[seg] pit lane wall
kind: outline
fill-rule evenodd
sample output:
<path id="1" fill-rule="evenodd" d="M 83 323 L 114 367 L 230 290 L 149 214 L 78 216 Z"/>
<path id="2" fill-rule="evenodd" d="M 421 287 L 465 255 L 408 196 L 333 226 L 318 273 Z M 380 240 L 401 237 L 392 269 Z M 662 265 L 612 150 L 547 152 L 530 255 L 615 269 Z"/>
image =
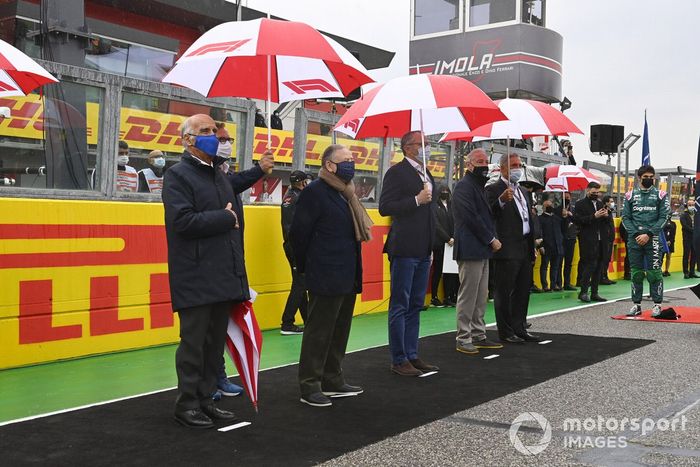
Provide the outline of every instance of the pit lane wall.
<path id="1" fill-rule="evenodd" d="M 0 198 L 0 307 L 0 369 L 178 342 L 178 318 L 171 310 L 167 271 L 167 254 L 162 204 L 67 200 L 49 200 Z M 251 286 L 260 293 L 254 308 L 261 328 L 277 328 L 292 279 L 283 253 L 279 206 L 245 206 L 246 228 L 245 236 L 247 268 Z M 388 310 L 389 293 L 389 262 L 381 251 L 390 223 L 373 209 L 368 211 L 374 221 L 373 240 L 363 245 L 364 288 L 356 306 L 355 315 Z M 611 278 L 618 277 L 616 271 L 623 271 L 620 260 L 613 262 Z M 539 275 L 538 262 L 535 266 L 536 283 Z M 623 254 L 619 244 L 615 254 Z"/>

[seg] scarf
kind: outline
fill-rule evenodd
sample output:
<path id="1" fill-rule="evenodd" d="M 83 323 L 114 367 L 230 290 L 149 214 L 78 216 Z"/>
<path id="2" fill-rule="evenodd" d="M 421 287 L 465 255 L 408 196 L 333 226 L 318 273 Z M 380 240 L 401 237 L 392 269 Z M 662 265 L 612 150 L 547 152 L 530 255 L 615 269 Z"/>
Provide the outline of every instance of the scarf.
<path id="1" fill-rule="evenodd" d="M 347 184 L 335 175 L 323 168 L 319 172 L 319 177 L 325 182 L 337 191 L 348 201 L 352 217 L 355 233 L 356 240 L 366 242 L 371 240 L 371 228 L 373 223 L 366 211 L 364 207 L 359 200 L 355 193 L 354 183 L 351 181 Z"/>

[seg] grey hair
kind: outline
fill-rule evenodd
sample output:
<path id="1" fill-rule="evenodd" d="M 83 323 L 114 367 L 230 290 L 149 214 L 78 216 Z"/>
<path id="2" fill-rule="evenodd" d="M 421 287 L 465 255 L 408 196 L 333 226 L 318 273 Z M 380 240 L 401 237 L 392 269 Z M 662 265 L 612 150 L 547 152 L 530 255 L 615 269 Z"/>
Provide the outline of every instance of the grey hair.
<path id="1" fill-rule="evenodd" d="M 181 139 L 183 147 L 187 148 L 184 138 L 185 135 L 190 133 L 191 132 L 193 116 L 189 117 L 183 122 L 181 132 Z"/>
<path id="2" fill-rule="evenodd" d="M 472 158 L 478 153 L 482 153 L 485 155 L 486 155 L 486 151 L 484 149 L 480 148 L 476 148 L 469 152 L 466 157 L 469 163 L 473 162 L 472 161 Z"/>
<path id="3" fill-rule="evenodd" d="M 406 133 L 401 137 L 400 146 L 402 151 L 404 151 L 404 148 L 414 134 L 420 134 L 420 131 L 411 131 Z"/>
<path id="4" fill-rule="evenodd" d="M 322 156 L 322 166 L 324 165 L 326 161 L 330 160 L 334 153 L 339 150 L 344 148 L 346 146 L 339 144 L 332 144 L 325 149 Z"/>
<path id="5" fill-rule="evenodd" d="M 510 154 L 502 154 L 499 160 L 499 166 L 504 167 L 509 166 L 509 164 L 510 158 L 517 157 L 521 157 L 516 153 L 512 153 Z"/>

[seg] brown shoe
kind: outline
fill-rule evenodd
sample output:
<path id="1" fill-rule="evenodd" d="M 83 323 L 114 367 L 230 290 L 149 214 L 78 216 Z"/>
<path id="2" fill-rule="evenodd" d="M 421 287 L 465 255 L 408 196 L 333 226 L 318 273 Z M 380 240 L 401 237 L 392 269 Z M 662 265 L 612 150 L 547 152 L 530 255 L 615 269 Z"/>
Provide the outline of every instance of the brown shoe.
<path id="1" fill-rule="evenodd" d="M 418 358 L 413 360 L 409 360 L 411 365 L 417 369 L 423 372 L 428 372 L 439 371 L 439 367 L 425 363 L 420 359 Z"/>
<path id="2" fill-rule="evenodd" d="M 391 365 L 391 371 L 399 375 L 404 376 L 419 376 L 423 374 L 423 372 L 416 368 L 408 361 L 404 361 L 401 365 Z"/>

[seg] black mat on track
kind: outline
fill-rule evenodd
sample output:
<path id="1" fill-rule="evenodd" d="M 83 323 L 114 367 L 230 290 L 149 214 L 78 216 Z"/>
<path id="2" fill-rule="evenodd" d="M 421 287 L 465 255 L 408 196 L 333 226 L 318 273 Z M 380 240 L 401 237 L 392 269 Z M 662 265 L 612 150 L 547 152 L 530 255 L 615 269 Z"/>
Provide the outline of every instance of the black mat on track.
<path id="1" fill-rule="evenodd" d="M 654 341 L 572 335 L 547 335 L 553 342 L 547 345 L 531 344 L 513 345 L 475 357 L 455 352 L 453 332 L 421 339 L 420 350 L 424 359 L 441 367 L 439 374 L 424 378 L 400 377 L 389 372 L 387 347 L 383 347 L 350 354 L 346 357 L 344 368 L 348 383 L 363 385 L 365 394 L 335 400 L 331 408 L 315 408 L 300 404 L 296 379 L 297 365 L 262 372 L 260 378 L 260 413 L 255 415 L 246 397 L 225 398 L 219 406 L 233 410 L 244 420 L 251 421 L 253 425 L 227 432 L 186 429 L 172 419 L 175 390 L 0 427 L 0 464 L 10 466 L 33 465 L 67 466 L 166 465 L 229 466 L 312 465 L 466 409 L 646 345 Z M 501 356 L 487 361 L 482 357 L 496 352 Z"/>

